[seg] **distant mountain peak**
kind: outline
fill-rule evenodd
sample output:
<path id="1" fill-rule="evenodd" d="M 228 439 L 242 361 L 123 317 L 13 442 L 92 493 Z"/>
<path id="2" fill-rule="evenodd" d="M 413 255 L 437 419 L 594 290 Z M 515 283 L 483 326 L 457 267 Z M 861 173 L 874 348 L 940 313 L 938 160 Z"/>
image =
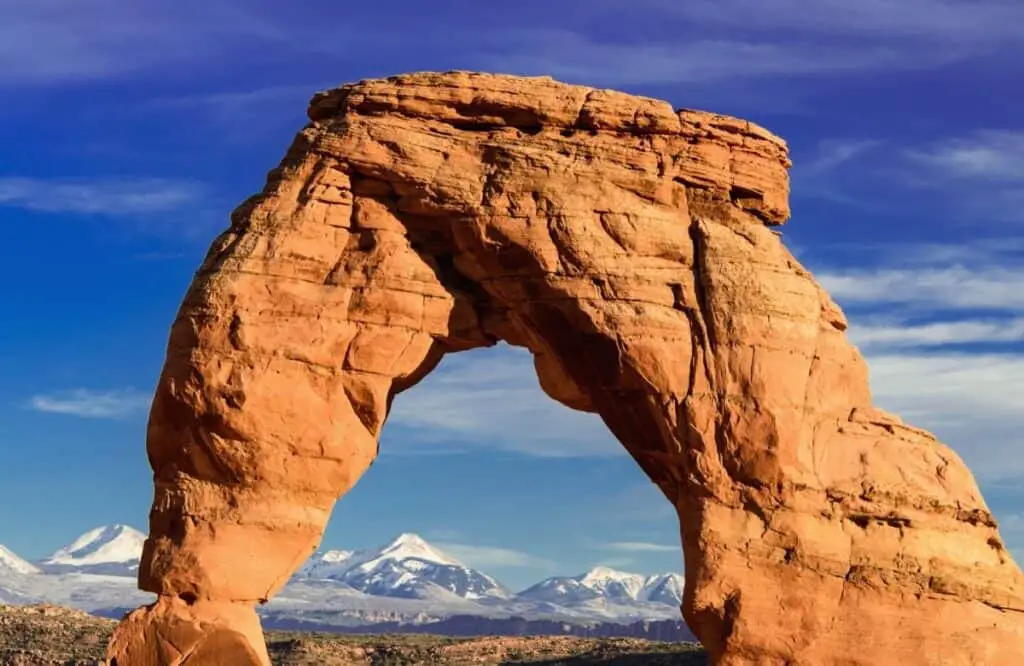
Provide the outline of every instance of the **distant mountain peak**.
<path id="1" fill-rule="evenodd" d="M 140 558 L 146 535 L 130 526 L 121 524 L 114 524 L 95 528 L 83 534 L 70 544 L 60 549 L 43 562 L 46 565 L 84 566 L 136 563 Z"/>
<path id="2" fill-rule="evenodd" d="M 646 576 L 641 574 L 620 571 L 606 566 L 597 566 L 582 574 L 570 577 L 556 577 L 547 579 L 519 593 L 519 597 L 555 603 L 581 603 L 591 599 L 602 598 L 618 602 L 650 602 L 672 605 L 676 605 L 681 602 L 683 579 L 681 575 L 671 573 Z"/>
<path id="3" fill-rule="evenodd" d="M 36 574 L 40 572 L 40 569 L 22 558 L 2 545 L 0 545 L 0 574 L 5 571 L 25 575 Z"/>
<path id="4" fill-rule="evenodd" d="M 437 564 L 452 566 L 463 567 L 463 564 L 432 546 L 416 533 L 402 533 L 391 542 L 380 550 L 373 559 L 385 558 L 398 560 L 411 559 L 418 559 Z"/>
<path id="5" fill-rule="evenodd" d="M 355 552 L 350 550 L 331 550 L 323 552 L 319 556 L 319 560 L 323 562 L 333 564 L 346 561 L 352 558 Z"/>
<path id="6" fill-rule="evenodd" d="M 402 533 L 378 550 L 316 552 L 297 574 L 299 580 L 330 580 L 343 583 L 366 594 L 391 597 L 440 599 L 446 596 L 465 599 L 506 598 L 510 595 L 497 581 L 485 574 L 470 568 L 431 545 L 416 533 Z"/>

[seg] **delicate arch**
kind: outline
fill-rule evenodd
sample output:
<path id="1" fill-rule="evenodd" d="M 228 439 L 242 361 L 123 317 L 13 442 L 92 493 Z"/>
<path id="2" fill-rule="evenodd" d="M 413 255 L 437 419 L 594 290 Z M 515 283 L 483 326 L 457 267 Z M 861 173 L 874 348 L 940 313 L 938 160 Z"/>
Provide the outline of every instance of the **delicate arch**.
<path id="1" fill-rule="evenodd" d="M 199 663 L 188 655 L 245 637 L 266 664 L 253 605 L 274 595 L 317 545 L 335 500 L 353 486 L 373 459 L 392 398 L 424 377 L 445 354 L 504 341 L 531 349 L 544 392 L 570 407 L 597 413 L 679 513 L 686 563 L 685 618 L 718 664 L 941 663 L 1013 663 L 1024 658 L 1024 587 L 972 477 L 954 453 L 933 438 L 872 407 L 864 361 L 844 337 L 844 315 L 772 231 L 788 217 L 788 160 L 784 142 L 750 123 L 707 113 L 674 110 L 663 102 L 536 79 L 450 73 L 413 75 L 359 83 L 314 97 L 310 119 L 263 190 L 234 212 L 231 228 L 214 241 L 173 326 L 147 433 L 156 489 L 139 583 L 161 600 L 125 618 L 110 646 L 118 664 L 155 663 Z"/>

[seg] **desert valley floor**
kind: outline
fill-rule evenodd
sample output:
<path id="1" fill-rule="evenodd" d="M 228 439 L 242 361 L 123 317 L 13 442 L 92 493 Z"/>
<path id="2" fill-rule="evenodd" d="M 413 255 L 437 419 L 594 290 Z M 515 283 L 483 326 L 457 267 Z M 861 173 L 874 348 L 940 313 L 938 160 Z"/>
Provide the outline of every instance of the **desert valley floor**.
<path id="1" fill-rule="evenodd" d="M 702 650 L 694 643 L 663 643 L 629 639 L 585 639 L 569 637 L 499 637 L 453 638 L 423 635 L 355 635 L 345 636 L 317 633 L 268 632 L 267 640 L 275 666 L 362 666 L 505 664 L 657 666 L 666 665 L 702 666 L 707 663 Z M 0 606 L 0 666 L 100 666 L 104 649 L 115 622 L 70 609 L 53 606 Z"/>

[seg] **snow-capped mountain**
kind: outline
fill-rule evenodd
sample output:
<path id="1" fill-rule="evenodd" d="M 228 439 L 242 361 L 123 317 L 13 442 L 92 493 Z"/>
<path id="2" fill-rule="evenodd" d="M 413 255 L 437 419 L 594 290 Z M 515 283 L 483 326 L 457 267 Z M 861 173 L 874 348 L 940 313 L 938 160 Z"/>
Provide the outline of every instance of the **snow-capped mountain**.
<path id="1" fill-rule="evenodd" d="M 646 577 L 641 575 L 617 571 L 606 567 L 597 567 L 585 573 L 572 577 L 556 577 L 545 580 L 519 593 L 518 598 L 560 604 L 580 604 L 596 599 L 605 599 L 617 602 L 650 602 L 677 606 L 681 603 L 683 579 L 679 574 L 664 574 Z"/>
<path id="2" fill-rule="evenodd" d="M 479 622 L 480 631 L 492 631 L 503 622 L 518 618 L 538 623 L 532 630 L 548 631 L 544 626 L 591 627 L 603 623 L 612 628 L 646 621 L 680 623 L 679 607 L 683 581 L 680 575 L 641 576 L 600 567 L 578 576 L 551 578 L 514 595 L 489 575 L 469 567 L 413 534 L 403 534 L 382 548 L 357 551 L 333 550 L 314 554 L 273 600 L 259 610 L 268 626 L 349 630 L 391 622 L 410 627 L 425 627 L 451 620 Z M 120 617 L 127 609 L 153 602 L 153 594 L 136 589 L 136 573 L 145 535 L 125 525 L 112 525 L 91 530 L 35 566 L 0 546 L 0 603 L 20 604 L 45 602 L 68 606 L 111 617 Z"/>
<path id="3" fill-rule="evenodd" d="M 496 580 L 483 573 L 468 567 L 432 546 L 417 535 L 405 533 L 378 551 L 330 551 L 314 554 L 296 577 L 301 580 L 327 579 L 341 582 L 364 593 L 376 596 L 421 599 L 441 598 L 451 595 L 464 599 L 505 598 L 511 595 Z"/>
<path id="4" fill-rule="evenodd" d="M 115 575 L 136 575 L 146 535 L 128 525 L 110 525 L 96 528 L 87 532 L 71 543 L 38 564 L 47 573 L 76 572 Z"/>
<path id="5" fill-rule="evenodd" d="M 300 579 L 325 580 L 338 580 L 351 565 L 350 559 L 355 555 L 355 551 L 345 550 L 332 550 L 319 552 L 313 554 L 294 576 Z"/>
<path id="6" fill-rule="evenodd" d="M 670 573 L 651 576 L 645 582 L 643 593 L 646 601 L 665 604 L 677 607 L 682 603 L 683 590 L 685 581 L 683 575 Z"/>
<path id="7" fill-rule="evenodd" d="M 34 565 L 20 557 L 2 545 L 0 545 L 0 575 L 5 574 L 30 575 L 39 573 L 40 569 Z"/>

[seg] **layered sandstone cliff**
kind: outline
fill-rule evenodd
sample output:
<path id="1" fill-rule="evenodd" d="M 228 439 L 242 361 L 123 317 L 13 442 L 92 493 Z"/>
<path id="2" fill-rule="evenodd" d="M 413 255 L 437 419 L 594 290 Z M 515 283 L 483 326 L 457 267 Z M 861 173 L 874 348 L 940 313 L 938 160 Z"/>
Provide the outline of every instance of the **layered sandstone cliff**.
<path id="1" fill-rule="evenodd" d="M 130 614 L 111 641 L 117 664 L 206 664 L 204 654 L 228 655 L 238 664 L 267 662 L 253 605 L 272 596 L 316 546 L 335 500 L 353 486 L 372 461 L 392 398 L 424 377 L 445 354 L 505 341 L 531 350 L 543 390 L 568 407 L 597 413 L 678 511 L 688 577 L 682 613 L 718 665 L 1024 664 L 1024 578 L 1007 551 L 973 478 L 956 454 L 926 433 L 872 406 L 865 363 L 846 339 L 844 314 L 785 248 L 773 229 L 788 219 L 787 149 L 783 141 L 751 123 L 707 113 L 673 109 L 664 102 L 536 79 L 449 72 L 367 81 L 315 96 L 303 129 L 261 193 L 235 210 L 231 227 L 215 241 L 175 320 L 150 420 L 147 445 L 155 476 L 155 496 L 139 585 L 162 596 L 157 606 Z"/>

